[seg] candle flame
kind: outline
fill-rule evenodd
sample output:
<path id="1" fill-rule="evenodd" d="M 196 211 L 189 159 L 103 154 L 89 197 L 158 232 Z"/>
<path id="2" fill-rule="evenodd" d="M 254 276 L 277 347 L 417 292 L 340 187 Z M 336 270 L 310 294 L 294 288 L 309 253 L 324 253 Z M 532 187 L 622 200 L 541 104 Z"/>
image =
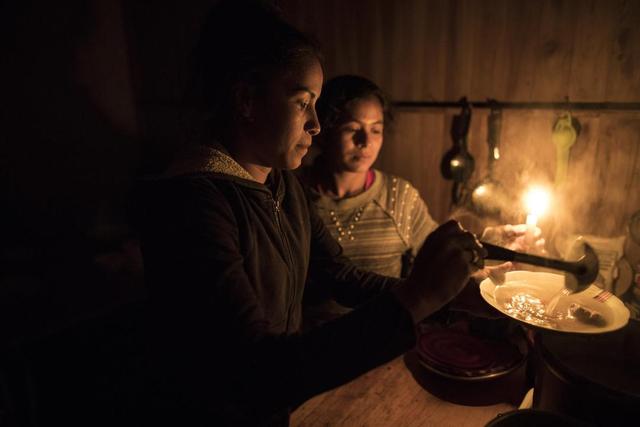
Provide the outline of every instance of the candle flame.
<path id="1" fill-rule="evenodd" d="M 540 187 L 532 187 L 526 194 L 524 199 L 526 208 L 528 215 L 527 221 L 529 221 L 529 216 L 531 216 L 531 220 L 535 226 L 538 218 L 544 215 L 548 208 L 550 203 L 550 195 L 548 191 Z"/>

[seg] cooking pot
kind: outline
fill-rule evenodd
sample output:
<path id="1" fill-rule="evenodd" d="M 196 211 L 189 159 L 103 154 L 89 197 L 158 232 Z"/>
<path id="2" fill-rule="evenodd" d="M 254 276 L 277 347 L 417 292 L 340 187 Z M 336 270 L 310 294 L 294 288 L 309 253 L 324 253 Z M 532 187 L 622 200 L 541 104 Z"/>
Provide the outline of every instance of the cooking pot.
<path id="1" fill-rule="evenodd" d="M 505 331 L 503 321 L 495 319 L 470 319 L 467 328 L 460 329 L 460 319 L 453 325 L 431 325 L 422 330 L 416 350 L 405 355 L 405 362 L 417 382 L 430 393 L 444 400 L 458 404 L 472 406 L 493 405 L 504 401 L 517 406 L 531 384 L 527 371 L 529 350 L 526 338 L 519 326 L 506 319 L 507 323 L 515 328 L 508 327 Z"/>
<path id="2" fill-rule="evenodd" d="M 472 283 L 464 289 L 449 306 L 419 326 L 418 344 L 415 351 L 405 355 L 405 362 L 418 383 L 432 394 L 444 400 L 459 404 L 474 406 L 490 405 L 502 402 L 518 405 L 526 392 L 532 385 L 532 375 L 528 373 L 530 344 L 519 324 L 496 311 L 482 300 L 477 284 Z"/>
<path id="3" fill-rule="evenodd" d="M 541 331 L 535 337 L 535 365 L 536 369 L 533 408 L 565 414 L 595 425 L 637 425 L 640 421 L 640 321 L 631 321 L 625 328 L 612 333 L 597 335 L 575 335 Z"/>

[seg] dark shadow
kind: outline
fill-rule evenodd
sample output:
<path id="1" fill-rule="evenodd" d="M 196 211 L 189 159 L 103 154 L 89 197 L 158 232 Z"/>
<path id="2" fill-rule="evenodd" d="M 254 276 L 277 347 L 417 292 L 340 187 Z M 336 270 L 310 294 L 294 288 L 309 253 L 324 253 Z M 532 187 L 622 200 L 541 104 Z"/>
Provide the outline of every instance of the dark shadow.
<path id="1" fill-rule="evenodd" d="M 111 426 L 142 425 L 140 416 L 144 407 L 145 367 L 142 335 L 144 308 L 140 303 L 128 305 L 84 322 L 12 345 L 1 353 L 0 375 L 2 379 L 4 404 L 0 425 L 5 426 Z"/>

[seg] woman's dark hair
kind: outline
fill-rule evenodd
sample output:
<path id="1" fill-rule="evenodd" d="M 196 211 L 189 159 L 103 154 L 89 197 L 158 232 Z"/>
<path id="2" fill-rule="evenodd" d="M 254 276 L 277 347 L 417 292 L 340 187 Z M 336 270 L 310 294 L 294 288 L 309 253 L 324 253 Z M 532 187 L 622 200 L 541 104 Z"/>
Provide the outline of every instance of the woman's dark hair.
<path id="1" fill-rule="evenodd" d="M 342 115 L 352 102 L 372 96 L 376 97 L 381 104 L 384 116 L 385 126 L 390 125 L 393 119 L 390 103 L 386 95 L 375 83 L 361 76 L 349 75 L 340 75 L 329 80 L 323 85 L 322 93 L 316 105 L 316 109 L 323 133 L 328 133 L 338 125 Z"/>
<path id="2" fill-rule="evenodd" d="M 201 134 L 198 139 L 205 143 L 224 134 L 236 113 L 235 96 L 239 83 L 249 84 L 259 90 L 276 73 L 286 72 L 287 68 L 309 58 L 315 58 L 322 62 L 322 58 L 318 45 L 315 40 L 301 32 L 284 20 L 280 12 L 269 1 L 253 0 L 220 0 L 208 16 L 192 56 L 192 72 L 184 100 L 185 108 L 198 117 Z"/>

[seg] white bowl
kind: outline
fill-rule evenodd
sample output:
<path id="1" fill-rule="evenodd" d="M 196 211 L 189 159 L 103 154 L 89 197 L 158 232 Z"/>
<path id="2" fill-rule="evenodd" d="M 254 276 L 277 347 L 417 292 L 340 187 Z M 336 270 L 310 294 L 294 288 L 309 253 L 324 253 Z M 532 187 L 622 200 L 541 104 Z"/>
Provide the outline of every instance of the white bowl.
<path id="1" fill-rule="evenodd" d="M 562 297 L 558 298 L 557 309 L 563 312 L 572 304 L 578 304 L 584 308 L 599 313 L 604 319 L 605 323 L 601 326 L 583 322 L 576 319 L 568 318 L 558 322 L 540 323 L 533 319 L 526 319 L 519 313 L 510 312 L 504 304 L 511 295 L 525 295 L 537 298 L 545 305 L 549 304 L 555 296 L 559 294 L 564 287 L 564 275 L 546 272 L 514 271 L 507 273 L 505 283 L 497 286 L 491 279 L 484 279 L 480 285 L 480 293 L 485 301 L 504 314 L 525 324 L 539 328 L 570 333 L 596 334 L 614 331 L 624 327 L 628 322 L 630 313 L 623 303 L 614 294 L 604 298 L 603 289 L 593 285 L 581 292 Z"/>

